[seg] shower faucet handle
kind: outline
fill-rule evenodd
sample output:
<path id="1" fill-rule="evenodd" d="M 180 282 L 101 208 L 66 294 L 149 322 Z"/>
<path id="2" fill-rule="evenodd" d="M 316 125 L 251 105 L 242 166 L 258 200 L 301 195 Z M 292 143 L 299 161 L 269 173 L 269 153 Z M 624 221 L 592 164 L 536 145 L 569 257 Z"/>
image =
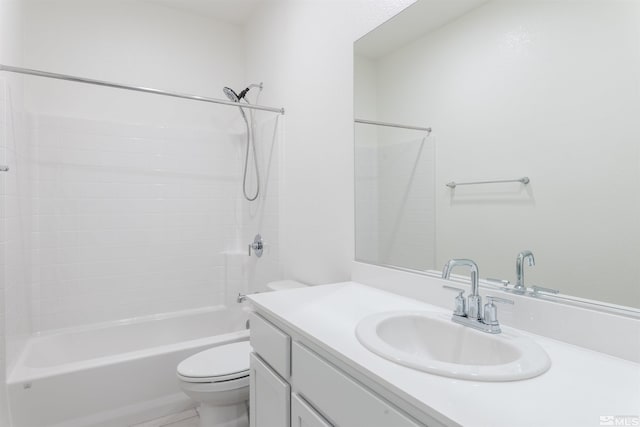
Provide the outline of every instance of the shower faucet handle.
<path id="1" fill-rule="evenodd" d="M 262 238 L 260 234 L 258 234 L 254 237 L 254 241 L 248 245 L 248 255 L 251 256 L 253 250 L 253 252 L 258 258 L 262 256 L 263 252 L 264 246 Z"/>

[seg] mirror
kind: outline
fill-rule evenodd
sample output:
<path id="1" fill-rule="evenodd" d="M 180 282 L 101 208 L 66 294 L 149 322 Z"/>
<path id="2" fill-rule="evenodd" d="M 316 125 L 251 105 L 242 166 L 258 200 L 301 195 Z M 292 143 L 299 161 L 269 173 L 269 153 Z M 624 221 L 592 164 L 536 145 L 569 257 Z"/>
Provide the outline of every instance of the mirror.
<path id="1" fill-rule="evenodd" d="M 532 250 L 536 266 L 525 265 L 525 286 L 537 285 L 560 290 L 562 295 L 636 309 L 640 308 L 640 286 L 637 272 L 640 256 L 640 2 L 623 0 L 541 1 L 421 0 L 354 43 L 356 229 L 356 257 L 359 261 L 414 270 L 440 270 L 450 258 L 470 258 L 478 263 L 481 276 L 516 282 L 516 256 L 522 250 Z M 361 120 L 432 128 L 432 132 L 366 123 Z M 501 179 L 509 182 L 482 183 Z"/>

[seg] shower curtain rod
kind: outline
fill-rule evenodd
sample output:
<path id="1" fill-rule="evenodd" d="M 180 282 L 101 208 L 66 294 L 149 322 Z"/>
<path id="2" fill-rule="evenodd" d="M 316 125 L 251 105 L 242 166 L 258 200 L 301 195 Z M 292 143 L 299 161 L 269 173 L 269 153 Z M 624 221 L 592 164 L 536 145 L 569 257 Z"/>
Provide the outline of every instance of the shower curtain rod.
<path id="1" fill-rule="evenodd" d="M 150 88 L 126 85 L 122 84 L 80 77 L 37 70 L 11 66 L 0 64 L 0 71 L 5 71 L 14 73 L 23 74 L 69 81 L 94 85 L 114 88 L 135 91 L 191 100 L 218 104 L 245 108 L 250 109 L 274 112 L 281 114 L 285 113 L 284 108 L 278 108 L 258 105 L 246 104 L 239 105 L 238 103 L 221 99 L 200 96 L 196 95 L 173 92 Z"/>
<path id="2" fill-rule="evenodd" d="M 389 127 L 400 128 L 414 130 L 425 131 L 429 133 L 432 131 L 431 127 L 425 128 L 426 127 L 421 127 L 405 125 L 386 122 L 367 120 L 355 118 L 353 122 L 357 123 L 375 125 Z"/>

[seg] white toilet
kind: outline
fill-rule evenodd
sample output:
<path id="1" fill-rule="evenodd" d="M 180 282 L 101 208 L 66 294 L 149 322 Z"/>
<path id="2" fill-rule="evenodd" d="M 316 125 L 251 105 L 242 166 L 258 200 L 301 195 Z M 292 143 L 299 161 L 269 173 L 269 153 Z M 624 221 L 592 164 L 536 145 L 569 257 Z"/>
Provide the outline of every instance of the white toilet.
<path id="1" fill-rule="evenodd" d="M 212 348 L 193 355 L 180 363 L 177 368 L 177 373 L 183 392 L 199 404 L 200 427 L 248 427 L 249 375 L 249 355 L 252 350 L 248 341 L 242 341 Z M 307 286 L 295 281 L 285 280 L 267 284 L 267 288 L 273 291 L 297 288 Z"/>
<path id="2" fill-rule="evenodd" d="M 249 355 L 252 350 L 248 341 L 242 341 L 212 348 L 194 355 L 181 362 L 177 368 L 177 372 L 183 392 L 199 404 L 200 427 L 245 427 L 249 426 L 248 417 L 249 383 Z"/>

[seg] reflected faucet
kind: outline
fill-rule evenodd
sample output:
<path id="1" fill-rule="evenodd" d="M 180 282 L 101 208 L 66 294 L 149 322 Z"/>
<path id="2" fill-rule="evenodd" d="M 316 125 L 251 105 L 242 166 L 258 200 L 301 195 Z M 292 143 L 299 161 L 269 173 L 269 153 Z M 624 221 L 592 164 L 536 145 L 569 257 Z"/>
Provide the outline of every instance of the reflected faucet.
<path id="1" fill-rule="evenodd" d="M 526 287 L 524 281 L 524 261 L 527 260 L 530 267 L 535 266 L 535 259 L 533 253 L 529 250 L 523 250 L 518 254 L 516 262 L 516 275 L 517 277 L 516 284 L 514 287 L 514 291 L 518 293 L 526 293 Z"/>
<path id="2" fill-rule="evenodd" d="M 479 273 L 477 264 L 473 261 L 468 259 L 451 259 L 445 265 L 443 269 L 442 276 L 443 279 L 449 279 L 452 269 L 458 266 L 468 266 L 471 270 L 471 293 L 468 298 L 467 318 L 476 319 L 481 319 L 481 298 L 479 294 Z"/>

